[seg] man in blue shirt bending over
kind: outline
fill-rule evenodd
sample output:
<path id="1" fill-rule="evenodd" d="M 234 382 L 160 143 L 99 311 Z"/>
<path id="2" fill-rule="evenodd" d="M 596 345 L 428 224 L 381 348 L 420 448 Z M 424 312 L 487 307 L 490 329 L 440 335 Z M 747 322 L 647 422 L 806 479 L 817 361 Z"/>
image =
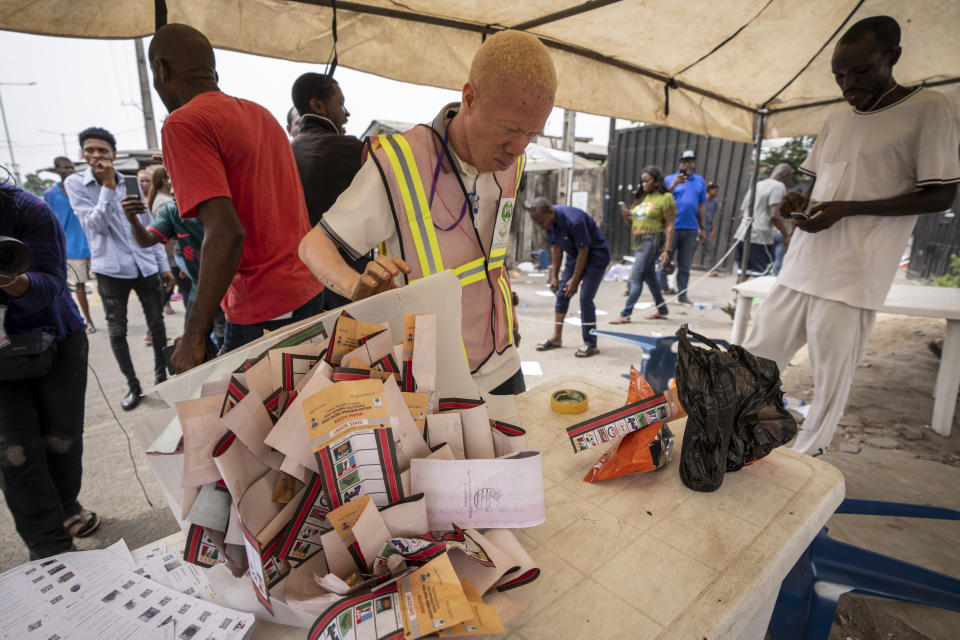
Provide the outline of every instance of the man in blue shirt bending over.
<path id="1" fill-rule="evenodd" d="M 43 198 L 57 216 L 63 228 L 66 241 L 67 273 L 67 281 L 73 288 L 80 308 L 86 321 L 86 333 L 94 333 L 96 329 L 90 314 L 85 287 L 86 283 L 92 279 L 90 273 L 90 250 L 83 229 L 70 204 L 63 181 L 75 172 L 74 164 L 68 157 L 58 156 L 53 160 L 54 166 L 52 172 L 60 176 L 61 182 L 45 191 Z"/>
<path id="2" fill-rule="evenodd" d="M 546 198 L 538 197 L 527 204 L 527 208 L 534 223 L 546 231 L 551 244 L 552 272 L 551 287 L 557 296 L 555 311 L 554 331 L 552 337 L 536 346 L 539 352 L 562 346 L 562 330 L 571 297 L 580 289 L 581 324 L 583 344 L 574 354 L 578 357 L 589 357 L 598 353 L 596 336 L 590 335 L 590 330 L 596 326 L 596 309 L 594 298 L 610 260 L 610 251 L 605 239 L 593 219 L 581 209 L 562 205 L 552 205 Z M 563 253 L 567 253 L 566 266 L 560 276 L 560 265 Z"/>
<path id="3" fill-rule="evenodd" d="M 678 302 L 685 304 L 692 304 L 687 295 L 692 256 L 697 246 L 705 240 L 705 217 L 706 183 L 702 176 L 694 173 L 696 162 L 694 150 L 684 150 L 681 155 L 681 159 L 676 173 L 666 176 L 664 180 L 668 189 L 673 195 L 676 204 L 677 214 L 675 221 L 674 246 L 666 248 L 676 258 L 677 274 Z M 661 289 L 667 293 L 666 275 L 661 273 Z"/>

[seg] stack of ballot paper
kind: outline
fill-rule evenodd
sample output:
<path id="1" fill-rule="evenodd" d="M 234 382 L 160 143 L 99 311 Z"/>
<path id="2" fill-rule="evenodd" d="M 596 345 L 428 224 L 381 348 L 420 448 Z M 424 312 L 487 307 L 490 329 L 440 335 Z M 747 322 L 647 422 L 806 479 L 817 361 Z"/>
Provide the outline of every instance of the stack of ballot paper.
<path id="1" fill-rule="evenodd" d="M 141 555 L 131 555 L 122 539 L 106 549 L 64 553 L 30 562 L 0 574 L 0 635 L 4 638 L 34 638 L 68 640 L 100 639 L 115 640 L 166 638 L 194 638 L 210 640 L 240 640 L 249 637 L 255 616 L 208 602 L 214 596 L 202 571 L 183 563 L 178 555 L 166 554 L 162 544 Z"/>
<path id="2" fill-rule="evenodd" d="M 148 449 L 151 459 L 166 458 L 178 467 L 179 488 L 157 473 L 179 507 L 178 517 L 188 526 L 183 560 L 205 568 L 223 563 L 240 580 L 249 580 L 260 604 L 272 613 L 278 603 L 316 618 L 310 637 L 419 637 L 440 632 L 441 637 L 497 633 L 523 608 L 505 592 L 536 579 L 540 571 L 510 529 L 539 525 L 545 518 L 541 455 L 526 448 L 524 429 L 510 421 L 497 419 L 479 393 L 465 393 L 464 379 L 470 380 L 458 333 L 440 324 L 455 316 L 459 330 L 459 297 L 452 296 L 457 312 L 405 311 L 402 296 L 386 315 L 376 313 L 377 305 L 355 305 L 300 325 L 277 340 L 263 340 L 228 372 L 211 368 L 196 397 L 175 401 L 176 416 Z M 459 294 L 459 284 L 447 273 L 441 283 Z"/>

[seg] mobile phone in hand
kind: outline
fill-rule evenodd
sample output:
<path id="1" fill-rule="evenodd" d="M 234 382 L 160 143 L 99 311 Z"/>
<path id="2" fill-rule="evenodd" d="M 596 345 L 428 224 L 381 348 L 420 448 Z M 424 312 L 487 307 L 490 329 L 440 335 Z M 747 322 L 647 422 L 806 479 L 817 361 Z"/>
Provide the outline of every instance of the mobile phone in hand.
<path id="1" fill-rule="evenodd" d="M 788 214 L 790 218 L 794 219 L 809 220 L 812 218 L 808 214 L 802 211 L 795 211 Z"/>
<path id="2" fill-rule="evenodd" d="M 135 196 L 140 197 L 140 193 L 139 186 L 136 176 L 130 176 L 124 175 L 123 178 L 127 196 Z"/>

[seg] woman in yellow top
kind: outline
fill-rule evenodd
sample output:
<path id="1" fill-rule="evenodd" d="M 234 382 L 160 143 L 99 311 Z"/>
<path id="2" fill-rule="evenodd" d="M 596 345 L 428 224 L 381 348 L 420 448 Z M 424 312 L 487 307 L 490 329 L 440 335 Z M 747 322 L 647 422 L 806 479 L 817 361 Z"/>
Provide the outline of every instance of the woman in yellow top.
<path id="1" fill-rule="evenodd" d="M 626 221 L 631 224 L 632 238 L 631 248 L 635 253 L 635 259 L 630 278 L 630 288 L 625 307 L 611 324 L 629 324 L 633 309 L 642 291 L 643 284 L 647 283 L 658 309 L 646 319 L 667 318 L 668 310 L 656 278 L 655 269 L 657 258 L 664 264 L 669 260 L 669 248 L 673 243 L 674 221 L 677 213 L 673 196 L 665 186 L 661 169 L 652 165 L 644 168 L 641 175 L 642 196 L 629 210 L 621 205 L 621 213 Z"/>

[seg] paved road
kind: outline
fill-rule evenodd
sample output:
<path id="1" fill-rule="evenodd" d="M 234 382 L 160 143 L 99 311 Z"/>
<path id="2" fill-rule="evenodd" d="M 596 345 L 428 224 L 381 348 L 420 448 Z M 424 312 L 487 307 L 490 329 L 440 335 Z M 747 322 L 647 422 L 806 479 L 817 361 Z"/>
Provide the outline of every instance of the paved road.
<path id="1" fill-rule="evenodd" d="M 84 447 L 84 473 L 80 501 L 84 507 L 101 515 L 102 523 L 98 531 L 90 537 L 75 541 L 79 550 L 105 547 L 123 537 L 131 549 L 175 531 L 177 526 L 145 461 L 142 450 L 131 435 L 133 456 L 154 507 L 149 506 L 136 480 L 125 437 L 110 411 L 111 406 L 121 424 L 128 429 L 151 411 L 164 405 L 157 395 L 149 396 L 132 412 L 123 412 L 119 402 L 128 390 L 110 349 L 103 311 L 98 295 L 87 296 L 91 303 L 91 312 L 98 331 L 90 336 L 89 365 L 99 378 L 110 406 L 105 401 L 93 372 L 89 374 L 86 393 Z M 148 387 L 153 381 L 153 351 L 145 342 L 146 324 L 136 296 L 131 296 L 129 308 L 129 340 L 132 355 L 141 383 Z M 9 512 L 5 504 L 0 509 L 0 538 L 6 542 L 0 549 L 0 571 L 28 561 L 28 552 L 16 532 Z M 165 316 L 168 335 L 178 335 L 182 330 L 184 316 L 182 303 L 173 302 L 177 314 Z"/>

